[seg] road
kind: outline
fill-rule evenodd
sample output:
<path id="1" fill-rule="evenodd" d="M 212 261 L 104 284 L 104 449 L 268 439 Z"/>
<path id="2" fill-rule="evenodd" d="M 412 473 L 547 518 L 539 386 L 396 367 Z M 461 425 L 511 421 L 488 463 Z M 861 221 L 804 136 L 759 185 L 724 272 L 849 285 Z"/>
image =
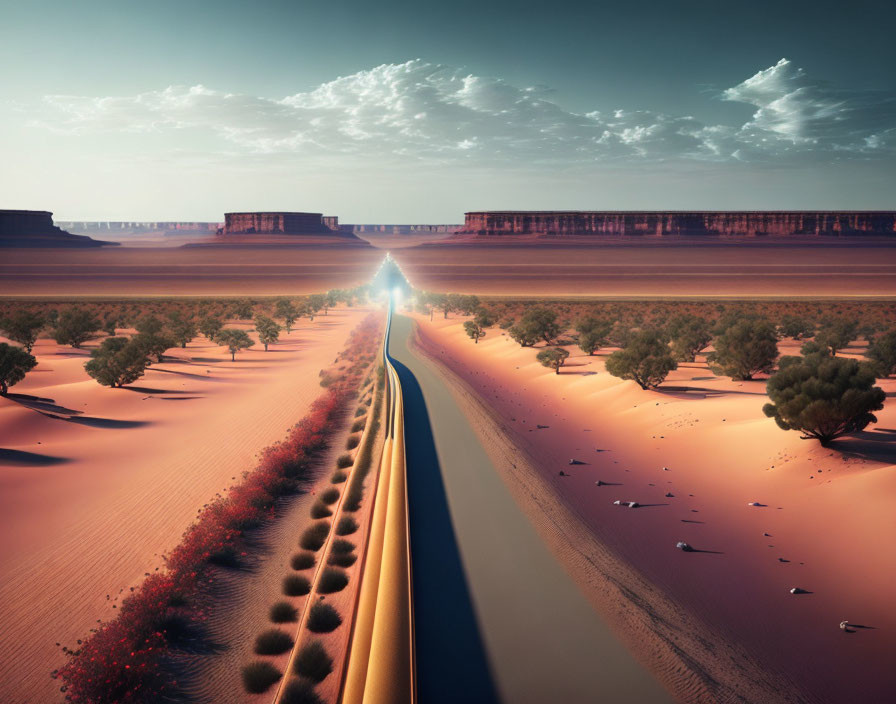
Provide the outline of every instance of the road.
<path id="1" fill-rule="evenodd" d="M 651 704 L 672 699 L 616 639 L 542 541 L 509 492 L 451 392 L 432 368 L 409 348 L 414 323 L 406 316 L 393 316 L 389 352 L 399 376 L 404 397 L 409 518 L 413 590 L 418 701 L 428 704 L 444 702 L 505 702 L 509 704 L 560 702 L 571 704 L 601 702 Z"/>

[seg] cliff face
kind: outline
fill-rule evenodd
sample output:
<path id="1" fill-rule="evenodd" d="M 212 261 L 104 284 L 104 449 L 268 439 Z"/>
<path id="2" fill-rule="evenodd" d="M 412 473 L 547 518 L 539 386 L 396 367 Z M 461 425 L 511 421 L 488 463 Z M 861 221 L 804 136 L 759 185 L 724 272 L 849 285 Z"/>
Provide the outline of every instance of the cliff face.
<path id="1" fill-rule="evenodd" d="M 466 212 L 464 229 L 460 233 L 486 235 L 533 234 L 542 235 L 602 235 L 625 236 L 631 235 L 678 236 L 771 236 L 820 235 L 833 236 L 856 235 L 896 235 L 896 211 L 702 211 L 688 212 L 666 211 L 560 211 L 538 212 L 510 211 Z"/>
<path id="2" fill-rule="evenodd" d="M 324 224 L 322 214 L 318 213 L 286 212 L 249 212 L 245 213 L 225 213 L 224 234 L 269 234 L 273 235 L 296 234 L 315 234 L 333 232 Z"/>
<path id="3" fill-rule="evenodd" d="M 96 247 L 118 244 L 96 240 L 86 236 L 71 234 L 54 225 L 51 211 L 0 210 L 0 247 L 21 247 L 26 248 L 49 247 Z"/>

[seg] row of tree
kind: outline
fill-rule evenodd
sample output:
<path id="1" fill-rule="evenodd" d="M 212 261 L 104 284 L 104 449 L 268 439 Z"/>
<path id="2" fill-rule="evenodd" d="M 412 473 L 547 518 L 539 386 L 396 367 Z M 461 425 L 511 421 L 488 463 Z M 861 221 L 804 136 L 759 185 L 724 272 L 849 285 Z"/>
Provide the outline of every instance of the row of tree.
<path id="1" fill-rule="evenodd" d="M 587 314 L 574 323 L 575 335 L 570 339 L 561 338 L 567 328 L 549 307 L 530 307 L 517 319 L 500 323 L 520 346 L 548 345 L 537 353 L 538 362 L 559 374 L 570 355 L 565 346 L 575 344 L 589 356 L 606 346 L 618 347 L 606 358 L 606 371 L 617 378 L 635 381 L 642 389 L 658 388 L 681 361 L 692 362 L 712 344 L 712 351 L 704 354 L 712 372 L 739 380 L 750 380 L 760 373 L 770 375 L 766 386 L 770 401 L 762 410 L 784 430 L 799 430 L 804 438 L 815 438 L 825 445 L 837 437 L 860 430 L 876 420 L 874 413 L 883 407 L 885 393 L 875 384 L 876 379 L 896 373 L 896 328 L 877 336 L 850 319 L 828 318 L 817 326 L 795 315 L 784 316 L 778 325 L 756 314 L 728 313 L 712 323 L 700 317 L 686 314 L 674 316 L 663 326 L 635 328 L 607 318 Z M 490 311 L 480 306 L 472 311 L 474 318 L 464 322 L 464 330 L 476 342 L 486 334 L 486 328 L 495 323 Z M 836 356 L 862 333 L 870 339 L 865 362 Z M 779 357 L 778 342 L 783 336 L 804 341 L 800 356 Z"/>
<path id="2" fill-rule="evenodd" d="M 136 333 L 130 336 L 116 336 L 119 320 L 102 318 L 88 306 L 72 306 L 59 311 L 53 310 L 42 312 L 23 307 L 14 309 L 0 320 L 0 331 L 19 346 L 0 343 L 0 393 L 6 395 L 10 386 L 21 381 L 37 363 L 31 352 L 40 334 L 46 330 L 57 343 L 77 349 L 103 331 L 108 335 L 97 348 L 91 350 L 91 359 L 84 364 L 88 374 L 104 386 L 119 387 L 137 381 L 154 361 L 160 362 L 168 349 L 177 346 L 184 348 L 200 333 L 213 342 L 228 348 L 233 362 L 238 352 L 253 346 L 254 342 L 245 330 L 225 327 L 225 319 L 219 316 L 190 314 L 181 309 L 172 309 L 164 320 L 154 315 L 141 316 L 134 324 Z M 308 317 L 312 322 L 317 314 L 327 315 L 330 308 L 341 303 L 348 305 L 367 300 L 367 287 L 349 290 L 335 290 L 298 299 L 283 298 L 275 301 L 271 311 L 274 317 L 255 311 L 254 304 L 248 299 L 235 302 L 228 312 L 232 318 L 243 320 L 254 316 L 255 333 L 266 352 L 278 339 L 283 328 L 289 334 L 298 319 Z M 275 318 L 283 320 L 282 327 Z"/>

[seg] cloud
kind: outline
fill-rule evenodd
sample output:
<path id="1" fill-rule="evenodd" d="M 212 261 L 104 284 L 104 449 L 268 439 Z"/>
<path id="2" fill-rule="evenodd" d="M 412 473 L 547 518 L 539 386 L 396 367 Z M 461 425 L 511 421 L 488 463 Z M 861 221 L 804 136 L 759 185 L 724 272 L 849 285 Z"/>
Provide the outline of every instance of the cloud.
<path id="1" fill-rule="evenodd" d="M 570 112 L 553 101 L 547 88 L 514 86 L 500 79 L 475 76 L 456 68 L 417 60 L 380 66 L 327 82 L 312 90 L 278 99 L 222 92 L 201 85 L 166 89 L 122 97 L 46 96 L 40 125 L 61 133 L 119 132 L 167 134 L 187 129 L 222 140 L 222 149 L 249 154 L 277 154 L 382 159 L 412 159 L 444 163 L 512 164 L 517 163 L 571 164 L 603 162 L 644 163 L 674 160 L 730 161 L 892 155 L 896 146 L 896 100 L 890 95 L 869 91 L 843 91 L 811 79 L 785 59 L 721 93 L 721 98 L 757 107 L 751 119 L 743 125 L 706 125 L 691 117 L 648 111 Z"/>

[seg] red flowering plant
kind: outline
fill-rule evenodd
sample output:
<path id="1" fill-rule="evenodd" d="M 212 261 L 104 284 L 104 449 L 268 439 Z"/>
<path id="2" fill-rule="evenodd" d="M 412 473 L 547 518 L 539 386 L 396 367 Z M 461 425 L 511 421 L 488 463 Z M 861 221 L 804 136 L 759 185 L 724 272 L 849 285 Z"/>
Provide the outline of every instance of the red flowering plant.
<path id="1" fill-rule="evenodd" d="M 149 576 L 122 603 L 116 618 L 93 630 L 76 650 L 65 649 L 69 661 L 51 675 L 60 680 L 67 701 L 82 704 L 104 704 L 159 701 L 174 694 L 178 685 L 163 668 L 163 659 L 207 615 L 201 606 L 203 589 L 214 581 L 213 566 L 237 566 L 242 555 L 243 532 L 275 517 L 275 500 L 293 490 L 296 482 L 306 476 L 315 454 L 325 447 L 335 422 L 357 392 L 362 376 L 374 358 L 382 333 L 382 317 L 370 315 L 353 331 L 340 358 L 354 360 L 311 406 L 310 412 L 292 428 L 284 440 L 263 450 L 258 465 L 227 493 L 206 505 L 166 559 L 166 571 Z"/>

